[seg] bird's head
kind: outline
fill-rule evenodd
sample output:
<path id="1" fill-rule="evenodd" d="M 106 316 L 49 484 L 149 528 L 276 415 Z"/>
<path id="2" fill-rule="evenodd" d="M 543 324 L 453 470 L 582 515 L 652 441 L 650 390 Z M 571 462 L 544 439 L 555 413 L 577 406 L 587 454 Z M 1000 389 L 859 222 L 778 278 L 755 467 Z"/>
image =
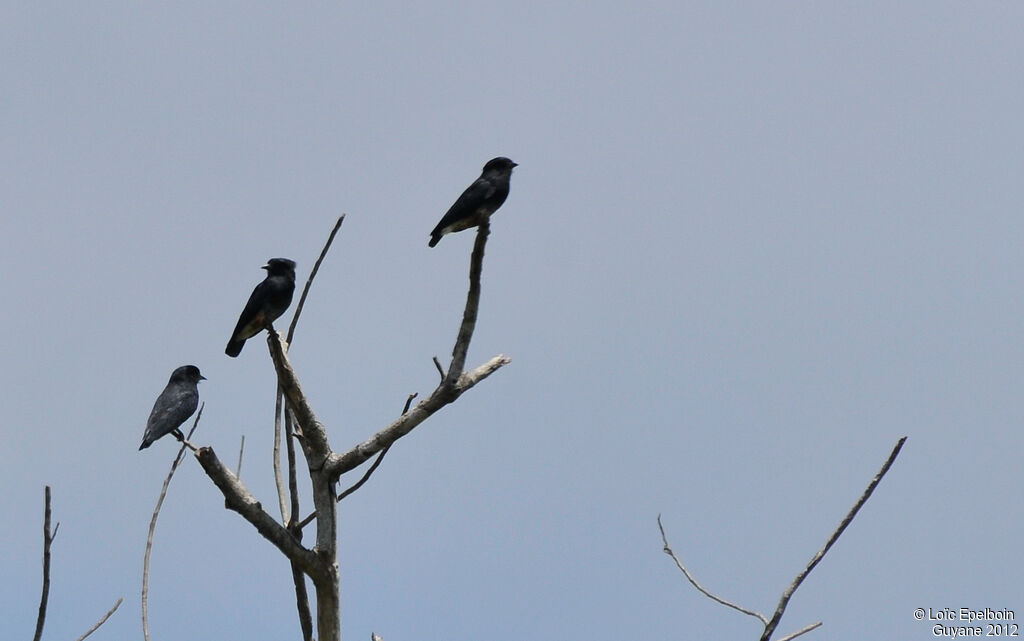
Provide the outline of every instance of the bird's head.
<path id="1" fill-rule="evenodd" d="M 193 365 L 187 365 L 176 368 L 169 379 L 173 382 L 186 382 L 196 384 L 202 380 L 207 380 L 200 372 L 199 368 Z"/>
<path id="2" fill-rule="evenodd" d="M 296 262 L 286 258 L 272 258 L 261 268 L 267 270 L 269 275 L 290 275 L 294 277 L 296 266 Z"/>
<path id="3" fill-rule="evenodd" d="M 506 157 L 496 157 L 487 162 L 483 168 L 483 172 L 511 172 L 514 167 L 518 166 L 517 163 Z"/>

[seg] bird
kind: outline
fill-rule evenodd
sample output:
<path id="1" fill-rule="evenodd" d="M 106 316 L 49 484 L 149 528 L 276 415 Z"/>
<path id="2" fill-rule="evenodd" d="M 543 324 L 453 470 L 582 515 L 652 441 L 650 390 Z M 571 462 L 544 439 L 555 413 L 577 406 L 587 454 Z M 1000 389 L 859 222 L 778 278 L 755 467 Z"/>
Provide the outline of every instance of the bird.
<path id="1" fill-rule="evenodd" d="M 271 258 L 262 268 L 268 271 L 266 278 L 254 288 L 239 318 L 238 322 L 226 347 L 225 352 L 229 357 L 238 357 L 246 340 L 270 325 L 285 312 L 291 303 L 295 286 L 295 262 L 285 258 Z"/>
<path id="2" fill-rule="evenodd" d="M 180 440 L 185 440 L 179 428 L 197 409 L 199 399 L 198 382 L 206 379 L 195 365 L 186 365 L 177 368 L 173 371 L 167 384 L 155 402 L 147 422 L 142 443 L 139 448 L 140 451 L 167 434 L 172 433 Z"/>
<path id="3" fill-rule="evenodd" d="M 490 216 L 504 203 L 508 195 L 512 170 L 519 165 L 506 157 L 496 157 L 486 163 L 481 174 L 461 195 L 449 209 L 431 233 L 431 237 L 428 246 L 435 247 L 443 235 L 460 231 L 474 227 L 488 221 Z"/>

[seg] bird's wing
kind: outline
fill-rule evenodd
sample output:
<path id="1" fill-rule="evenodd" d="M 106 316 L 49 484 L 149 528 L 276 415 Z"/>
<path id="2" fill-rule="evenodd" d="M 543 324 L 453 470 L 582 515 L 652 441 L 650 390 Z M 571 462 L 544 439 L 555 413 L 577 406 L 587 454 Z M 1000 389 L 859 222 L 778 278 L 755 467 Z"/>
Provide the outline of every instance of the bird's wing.
<path id="1" fill-rule="evenodd" d="M 468 187 L 448 210 L 435 229 L 440 230 L 452 223 L 468 216 L 474 215 L 480 206 L 496 192 L 496 185 L 491 181 L 481 177 Z"/>
<path id="2" fill-rule="evenodd" d="M 258 333 L 263 327 L 262 315 L 264 304 L 268 294 L 267 290 L 269 286 L 266 278 L 255 287 L 240 315 L 238 322 L 232 334 L 232 339 L 246 339 Z M 253 326 L 255 320 L 255 329 Z"/>
<path id="3" fill-rule="evenodd" d="M 147 424 L 147 434 L 152 430 L 159 430 L 161 436 L 180 426 L 196 409 L 198 405 L 198 392 L 187 385 L 173 385 L 167 387 L 158 398 L 153 408 Z"/>

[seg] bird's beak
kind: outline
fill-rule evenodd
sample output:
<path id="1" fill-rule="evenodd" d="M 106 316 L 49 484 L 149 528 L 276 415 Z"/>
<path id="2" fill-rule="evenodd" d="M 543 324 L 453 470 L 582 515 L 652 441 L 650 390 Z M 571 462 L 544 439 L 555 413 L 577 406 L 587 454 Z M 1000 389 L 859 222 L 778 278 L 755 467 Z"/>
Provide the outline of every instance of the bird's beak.
<path id="1" fill-rule="evenodd" d="M 518 163 L 512 162 L 512 166 L 513 168 L 519 166 Z"/>
<path id="2" fill-rule="evenodd" d="M 199 380 L 208 380 L 205 376 L 201 375 L 199 376 Z"/>
<path id="3" fill-rule="evenodd" d="M 269 263 L 265 264 L 266 265 L 261 266 L 261 269 L 268 270 L 269 270 L 270 266 Z"/>

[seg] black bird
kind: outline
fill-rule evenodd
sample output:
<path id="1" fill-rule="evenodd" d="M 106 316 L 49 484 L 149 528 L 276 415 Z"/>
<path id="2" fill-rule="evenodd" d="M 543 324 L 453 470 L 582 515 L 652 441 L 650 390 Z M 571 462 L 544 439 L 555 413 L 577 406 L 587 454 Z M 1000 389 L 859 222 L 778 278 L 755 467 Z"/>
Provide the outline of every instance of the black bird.
<path id="1" fill-rule="evenodd" d="M 505 201 L 509 193 L 511 172 L 518 164 L 505 157 L 497 157 L 487 162 L 483 168 L 481 176 L 468 187 L 451 207 L 431 233 L 429 247 L 434 247 L 445 234 L 452 233 L 475 227 L 486 221 Z"/>
<path id="2" fill-rule="evenodd" d="M 270 325 L 286 311 L 291 302 L 295 286 L 295 262 L 285 258 L 272 258 L 262 268 L 267 270 L 267 276 L 253 291 L 239 318 L 237 325 L 224 351 L 229 357 L 238 357 L 246 340 Z"/>
<path id="3" fill-rule="evenodd" d="M 206 380 L 197 367 L 192 365 L 185 365 L 174 370 L 165 388 L 156 400 L 148 420 L 140 450 L 147 448 L 158 439 L 172 432 L 181 440 L 185 439 L 178 428 L 197 410 L 199 395 L 197 386 L 199 381 Z"/>

